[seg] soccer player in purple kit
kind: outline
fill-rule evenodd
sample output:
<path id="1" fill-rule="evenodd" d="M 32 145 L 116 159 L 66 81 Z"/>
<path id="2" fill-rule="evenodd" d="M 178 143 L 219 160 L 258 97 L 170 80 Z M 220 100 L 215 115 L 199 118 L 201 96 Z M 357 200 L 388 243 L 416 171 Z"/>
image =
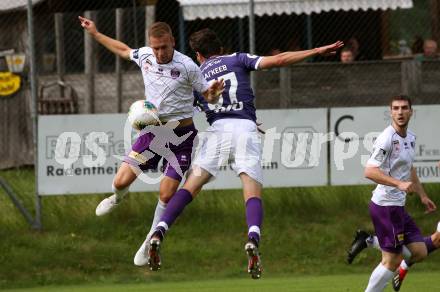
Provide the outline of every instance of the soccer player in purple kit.
<path id="1" fill-rule="evenodd" d="M 92 20 L 79 16 L 81 25 L 96 41 L 121 58 L 135 62 L 141 68 L 145 90 L 145 98 L 157 107 L 159 118 L 162 123 L 173 124 L 173 132 L 180 138 L 187 136 L 189 137 L 175 146 L 171 140 L 164 141 L 169 143 L 169 153 L 174 154 L 174 161 L 178 161 L 178 165 L 171 165 L 170 161 L 166 161 L 164 176 L 161 180 L 159 188 L 159 199 L 156 208 L 150 232 L 144 241 L 145 245 L 149 240 L 153 230 L 165 209 L 167 202 L 176 191 L 184 174 L 190 165 L 193 141 L 197 134 L 192 117 L 194 113 L 193 106 L 194 99 L 193 91 L 201 93 L 208 102 L 216 103 L 224 88 L 224 80 L 215 80 L 209 85 L 202 74 L 199 68 L 192 59 L 174 49 L 175 42 L 170 26 L 163 22 L 154 22 L 148 30 L 149 46 L 136 49 L 132 49 L 125 44 L 100 33 Z M 159 162 L 162 158 L 156 153 L 150 151 L 154 145 L 154 139 L 173 138 L 169 137 L 156 136 L 152 133 L 144 131 L 140 134 L 119 168 L 112 184 L 114 194 L 100 202 L 96 209 L 96 216 L 103 216 L 115 209 L 128 192 L 130 186 L 141 172 L 148 169 L 157 168 Z M 138 252 L 135 256 L 134 263 L 139 266 L 145 265 L 144 256 Z M 144 154 L 149 154 L 154 157 L 148 157 Z M 180 166 L 180 170 L 174 168 Z"/>
<path id="2" fill-rule="evenodd" d="M 194 160 L 190 173 L 182 188 L 174 194 L 158 224 L 150 242 L 148 262 L 151 270 L 158 270 L 161 266 L 159 249 L 166 232 L 184 209 L 200 191 L 203 186 L 218 173 L 220 167 L 228 158 L 232 158 L 232 167 L 240 178 L 243 186 L 243 193 L 246 209 L 246 219 L 248 227 L 248 238 L 245 248 L 248 258 L 248 271 L 252 278 L 257 279 L 261 278 L 261 264 L 258 248 L 260 240 L 260 230 L 263 219 L 263 209 L 261 195 L 263 182 L 261 164 L 261 142 L 257 130 L 254 100 L 254 95 L 250 85 L 250 71 L 291 65 L 312 56 L 332 54 L 344 45 L 341 41 L 325 46 L 309 50 L 283 53 L 273 56 L 263 57 L 242 53 L 223 55 L 222 43 L 214 32 L 208 28 L 194 33 L 190 37 L 190 46 L 195 52 L 206 80 L 215 80 L 221 78 L 225 79 L 225 89 L 217 104 L 211 105 L 199 97 L 199 101 L 202 105 L 210 125 L 207 131 L 207 137 L 201 143 L 201 148 Z"/>
<path id="3" fill-rule="evenodd" d="M 371 217 L 382 253 L 382 260 L 372 273 L 365 292 L 383 291 L 387 283 L 391 280 L 401 261 L 402 248 L 403 244 L 410 250 L 412 263 L 421 261 L 427 256 L 427 249 L 423 238 L 419 229 L 404 208 L 406 199 L 406 193 L 415 192 L 419 195 L 421 202 L 425 205 L 427 212 L 433 212 L 437 207 L 429 198 L 425 192 L 418 178 L 413 165 L 415 154 L 415 135 L 408 128 L 408 124 L 413 112 L 410 98 L 403 95 L 391 97 L 390 107 L 392 123 L 378 137 L 375 142 L 373 151 L 365 169 L 365 176 L 378 184 L 374 191 L 369 207 Z"/>
<path id="4" fill-rule="evenodd" d="M 376 235 L 372 235 L 367 232 L 363 230 L 357 230 L 353 241 L 347 256 L 347 260 L 350 265 L 356 256 L 363 250 L 368 247 L 369 248 L 374 248 L 382 252 L 377 236 Z M 405 279 L 409 269 L 413 264 L 411 261 L 411 253 L 409 249 L 404 245 L 402 248 L 402 254 L 403 258 L 398 268 L 395 272 L 392 281 L 392 286 L 395 291 L 399 291 L 404 279 Z M 438 222 L 436 231 L 432 234 L 423 238 L 426 246 L 428 255 L 440 248 L 440 222 Z"/>

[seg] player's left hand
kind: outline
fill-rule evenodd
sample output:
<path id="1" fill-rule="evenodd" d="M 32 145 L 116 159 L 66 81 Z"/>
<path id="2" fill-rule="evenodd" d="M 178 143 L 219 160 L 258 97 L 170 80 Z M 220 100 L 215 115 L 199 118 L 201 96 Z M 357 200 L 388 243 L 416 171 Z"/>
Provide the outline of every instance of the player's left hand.
<path id="1" fill-rule="evenodd" d="M 326 46 L 319 47 L 317 48 L 319 56 L 320 55 L 327 56 L 336 54 L 336 51 L 344 46 L 344 44 L 342 41 L 338 41 L 334 43 Z"/>
<path id="2" fill-rule="evenodd" d="M 426 209 L 425 212 L 426 213 L 430 213 L 436 210 L 437 207 L 436 206 L 434 202 L 429 199 L 429 197 L 425 196 L 421 197 L 421 199 L 422 204 L 424 204 Z"/>
<path id="3" fill-rule="evenodd" d="M 212 89 L 215 96 L 218 97 L 222 94 L 225 88 L 225 83 L 223 78 L 221 78 L 219 79 L 214 81 L 212 85 Z"/>

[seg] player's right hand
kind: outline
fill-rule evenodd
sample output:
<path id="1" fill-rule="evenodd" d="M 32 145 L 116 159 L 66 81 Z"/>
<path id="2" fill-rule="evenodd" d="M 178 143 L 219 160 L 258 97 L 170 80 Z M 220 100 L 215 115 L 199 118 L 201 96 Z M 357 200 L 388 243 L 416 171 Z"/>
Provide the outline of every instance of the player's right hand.
<path id="1" fill-rule="evenodd" d="M 78 16 L 79 19 L 81 23 L 81 25 L 86 31 L 92 35 L 96 34 L 97 33 L 97 29 L 95 23 L 91 20 L 81 16 Z"/>
<path id="2" fill-rule="evenodd" d="M 398 189 L 407 193 L 415 191 L 413 189 L 413 183 L 411 182 L 407 182 L 401 181 L 403 182 L 400 182 L 397 186 Z"/>
<path id="3" fill-rule="evenodd" d="M 426 213 L 430 213 L 436 210 L 437 208 L 434 202 L 426 196 L 422 196 L 421 199 L 422 204 L 424 204 L 426 209 L 425 212 Z"/>
<path id="4" fill-rule="evenodd" d="M 340 49 L 344 46 L 344 43 L 342 41 L 338 41 L 332 44 L 320 47 L 317 48 L 318 52 L 319 55 L 326 56 L 332 55 L 336 54 L 336 51 Z"/>

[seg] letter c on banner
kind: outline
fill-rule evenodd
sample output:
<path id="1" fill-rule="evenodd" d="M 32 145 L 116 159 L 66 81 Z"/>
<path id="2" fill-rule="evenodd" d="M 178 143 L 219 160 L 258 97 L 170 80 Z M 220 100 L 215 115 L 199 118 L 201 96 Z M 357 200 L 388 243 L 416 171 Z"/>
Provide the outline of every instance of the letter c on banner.
<path id="1" fill-rule="evenodd" d="M 347 142 L 347 143 L 351 141 L 351 139 L 350 138 L 342 139 L 340 136 L 339 126 L 342 121 L 346 119 L 348 119 L 354 121 L 354 117 L 351 115 L 345 115 L 343 116 L 342 116 L 336 121 L 334 131 L 336 135 L 337 138 L 342 141 Z"/>

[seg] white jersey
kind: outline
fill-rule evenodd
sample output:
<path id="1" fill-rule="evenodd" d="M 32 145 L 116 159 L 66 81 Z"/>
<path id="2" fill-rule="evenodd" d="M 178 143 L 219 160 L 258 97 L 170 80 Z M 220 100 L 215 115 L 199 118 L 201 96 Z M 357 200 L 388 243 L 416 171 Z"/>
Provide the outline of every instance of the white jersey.
<path id="1" fill-rule="evenodd" d="M 202 93 L 208 89 L 209 85 L 198 67 L 191 58 L 175 50 L 174 51 L 173 58 L 168 64 L 158 64 L 151 47 L 143 47 L 130 52 L 130 59 L 136 63 L 141 69 L 145 86 L 145 97 L 158 108 L 160 119 L 164 121 L 173 120 L 178 120 L 191 117 L 193 116 L 193 99 L 194 101 L 193 90 Z"/>
<path id="2" fill-rule="evenodd" d="M 411 131 L 407 131 L 406 137 L 401 137 L 392 126 L 389 126 L 379 135 L 375 142 L 372 154 L 367 163 L 367 164 L 379 167 L 381 171 L 396 179 L 403 181 L 410 181 L 412 168 L 415 155 L 415 143 L 416 137 Z M 404 206 L 406 199 L 406 193 L 394 187 L 378 184 L 373 192 L 372 201 L 376 204 L 382 206 Z"/>

